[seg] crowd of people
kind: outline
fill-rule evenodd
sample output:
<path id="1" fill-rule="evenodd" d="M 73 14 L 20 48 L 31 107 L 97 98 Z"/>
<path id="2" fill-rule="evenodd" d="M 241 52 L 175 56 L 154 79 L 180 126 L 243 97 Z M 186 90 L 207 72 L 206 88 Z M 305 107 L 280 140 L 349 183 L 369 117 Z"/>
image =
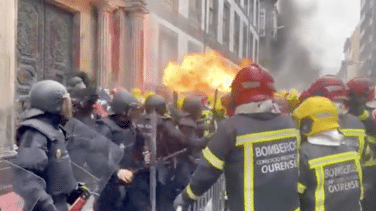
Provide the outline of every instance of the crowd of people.
<path id="1" fill-rule="evenodd" d="M 334 75 L 321 76 L 305 91 L 300 94 L 295 90 L 289 92 L 276 92 L 272 75 L 264 68 L 253 63 L 238 72 L 231 85 L 231 93 L 208 101 L 207 97 L 194 95 L 168 102 L 160 95 L 149 92 L 142 97 L 138 89 L 130 91 L 120 87 L 108 92 L 91 87 L 80 77 L 74 77 L 69 80 L 66 87 L 56 81 L 48 80 L 37 82 L 32 88 L 29 95 L 29 107 L 21 114 L 17 134 L 18 155 L 9 162 L 43 179 L 44 183 L 20 178 L 24 184 L 15 191 L 24 199 L 24 210 L 69 210 L 79 198 L 85 200 L 85 194 L 95 198 L 93 209 L 100 211 L 147 211 L 155 207 L 159 211 L 168 211 L 191 204 L 210 188 L 224 172 L 229 210 L 282 210 L 375 210 L 376 188 L 374 178 L 376 162 L 374 156 L 376 145 L 375 85 L 367 78 L 354 78 L 346 84 Z M 88 175 L 94 177 L 95 185 L 90 186 Z M 22 177 L 26 174 L 19 174 L 14 177 Z"/>

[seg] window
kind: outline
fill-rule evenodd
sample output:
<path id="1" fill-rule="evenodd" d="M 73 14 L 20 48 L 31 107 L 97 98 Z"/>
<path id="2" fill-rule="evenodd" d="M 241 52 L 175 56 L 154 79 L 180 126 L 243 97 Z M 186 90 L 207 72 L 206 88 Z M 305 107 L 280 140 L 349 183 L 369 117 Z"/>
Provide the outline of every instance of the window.
<path id="1" fill-rule="evenodd" d="M 250 23 L 253 23 L 254 15 L 254 0 L 250 0 L 249 7 L 249 19 Z"/>
<path id="2" fill-rule="evenodd" d="M 259 0 L 256 0 L 256 4 L 255 13 L 256 14 L 255 25 L 256 29 L 260 28 L 259 27 L 259 19 L 260 15 L 259 6 Z"/>
<path id="3" fill-rule="evenodd" d="M 234 52 L 235 52 L 238 57 L 239 55 L 239 41 L 240 31 L 239 33 L 240 29 L 240 19 L 239 15 L 235 12 L 235 16 L 234 29 Z"/>
<path id="4" fill-rule="evenodd" d="M 248 48 L 249 54 L 249 58 L 253 59 L 253 33 L 251 32 L 250 31 L 249 36 Z"/>
<path id="5" fill-rule="evenodd" d="M 277 12 L 275 11 L 273 11 L 272 21 L 272 25 L 273 29 L 272 32 L 272 36 L 275 38 L 277 34 L 278 28 L 277 16 Z"/>
<path id="6" fill-rule="evenodd" d="M 174 11 L 175 12 L 179 12 L 179 0 L 164 0 L 163 2 L 165 7 L 169 9 Z"/>
<path id="7" fill-rule="evenodd" d="M 217 33 L 217 29 L 218 23 L 217 25 L 218 19 L 218 1 L 216 0 L 209 0 L 209 8 L 208 6 L 209 12 L 209 33 L 215 36 L 216 38 Z"/>
<path id="8" fill-rule="evenodd" d="M 224 5 L 223 18 L 223 44 L 227 46 L 229 46 L 230 34 L 230 5 L 227 1 Z"/>
<path id="9" fill-rule="evenodd" d="M 257 63 L 258 63 L 258 50 L 259 52 L 258 40 L 255 40 L 255 51 L 254 62 Z"/>
<path id="10" fill-rule="evenodd" d="M 202 10 L 201 12 L 202 4 L 202 0 L 189 0 L 189 19 L 193 21 L 194 21 L 194 23 L 200 26 L 201 24 L 201 16 Z"/>
<path id="11" fill-rule="evenodd" d="M 364 12 L 361 17 L 360 23 L 361 22 L 362 23 L 365 19 L 366 14 Z"/>
<path id="12" fill-rule="evenodd" d="M 363 37 L 365 33 L 365 29 L 363 29 L 360 34 L 361 39 Z"/>
<path id="13" fill-rule="evenodd" d="M 363 43 L 360 48 L 360 49 L 361 54 L 364 50 L 365 46 Z"/>
<path id="14" fill-rule="evenodd" d="M 265 32 L 266 18 L 266 13 L 265 9 L 262 9 L 260 12 L 260 37 L 264 37 L 265 36 Z"/>
<path id="15" fill-rule="evenodd" d="M 243 58 L 246 58 L 247 56 L 247 49 L 246 51 L 247 47 L 247 33 L 248 35 L 247 31 L 247 27 L 246 23 L 243 23 L 243 42 L 242 47 L 243 45 L 243 52 L 242 50 L 243 54 Z"/>
<path id="16" fill-rule="evenodd" d="M 250 0 L 244 0 L 244 8 L 246 12 L 246 14 L 250 14 L 248 12 L 248 1 Z"/>

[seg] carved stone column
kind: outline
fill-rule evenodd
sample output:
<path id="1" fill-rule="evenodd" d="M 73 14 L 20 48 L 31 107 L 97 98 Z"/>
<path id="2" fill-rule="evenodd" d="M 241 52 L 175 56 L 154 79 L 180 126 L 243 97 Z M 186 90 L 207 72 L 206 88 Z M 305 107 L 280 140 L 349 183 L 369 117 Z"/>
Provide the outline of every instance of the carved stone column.
<path id="1" fill-rule="evenodd" d="M 0 87 L 1 91 L 0 100 L 0 158 L 9 155 L 13 153 L 12 149 L 15 143 L 14 129 L 15 121 L 14 103 L 15 89 L 16 56 L 16 47 L 17 5 L 17 1 L 0 0 L 0 20 L 3 22 L 0 25 Z"/>
<path id="2" fill-rule="evenodd" d="M 136 88 L 143 88 L 143 79 L 144 75 L 143 73 L 144 69 L 143 65 L 144 49 L 143 42 L 144 44 L 144 24 L 143 26 L 144 19 L 144 15 L 148 12 L 145 8 L 145 2 L 135 0 L 130 2 L 124 7 L 122 9 L 125 15 L 125 28 L 124 45 L 125 47 L 123 57 L 125 63 L 123 73 L 124 82 L 124 86 L 129 89 Z"/>
<path id="3" fill-rule="evenodd" d="M 110 28 L 111 26 L 110 21 L 113 13 L 113 9 L 107 4 L 103 4 L 99 9 L 99 21 L 98 52 L 99 52 L 98 59 L 98 64 L 99 68 L 98 73 L 98 85 L 101 87 L 111 87 L 111 41 Z"/>

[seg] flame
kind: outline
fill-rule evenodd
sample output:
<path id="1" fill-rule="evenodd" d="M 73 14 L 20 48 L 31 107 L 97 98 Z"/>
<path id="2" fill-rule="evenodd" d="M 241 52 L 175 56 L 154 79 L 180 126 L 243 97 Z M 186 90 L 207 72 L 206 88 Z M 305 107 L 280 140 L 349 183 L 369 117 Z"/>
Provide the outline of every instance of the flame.
<path id="1" fill-rule="evenodd" d="M 215 51 L 210 51 L 203 54 L 193 54 L 185 56 L 184 60 L 180 65 L 176 63 L 170 62 L 164 71 L 163 82 L 166 86 L 178 92 L 183 93 L 194 91 L 199 91 L 208 94 L 212 93 L 216 88 L 221 92 L 230 92 L 230 86 L 239 69 L 239 68 L 229 63 L 227 59 Z M 248 64 L 252 61 L 244 60 L 243 64 Z"/>

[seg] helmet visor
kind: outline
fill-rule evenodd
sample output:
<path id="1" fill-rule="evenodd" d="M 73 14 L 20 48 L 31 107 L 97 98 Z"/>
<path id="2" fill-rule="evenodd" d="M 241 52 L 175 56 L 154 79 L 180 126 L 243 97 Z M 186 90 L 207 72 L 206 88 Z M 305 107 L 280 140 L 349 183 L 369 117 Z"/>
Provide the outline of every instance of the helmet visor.
<path id="1" fill-rule="evenodd" d="M 63 96 L 63 100 L 62 107 L 60 114 L 66 119 L 69 119 L 73 117 L 73 114 L 72 110 L 73 112 L 71 97 L 70 99 L 70 95 L 71 94 L 67 93 Z"/>

